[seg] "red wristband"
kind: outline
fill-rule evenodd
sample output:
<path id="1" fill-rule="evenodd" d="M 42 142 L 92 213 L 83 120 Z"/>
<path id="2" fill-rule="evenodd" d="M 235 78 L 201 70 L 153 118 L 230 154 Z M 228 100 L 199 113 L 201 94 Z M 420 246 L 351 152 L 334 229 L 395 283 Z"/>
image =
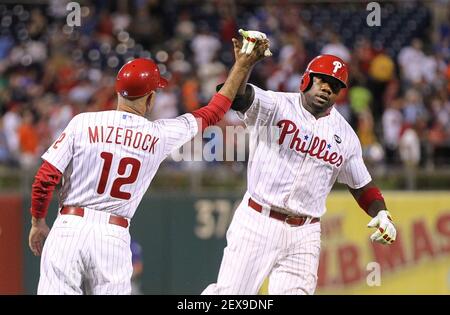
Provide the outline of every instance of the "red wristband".
<path id="1" fill-rule="evenodd" d="M 361 208 L 367 212 L 372 202 L 378 200 L 384 201 L 383 195 L 382 194 L 380 190 L 376 187 L 370 187 L 364 191 L 358 200 L 358 203 Z"/>

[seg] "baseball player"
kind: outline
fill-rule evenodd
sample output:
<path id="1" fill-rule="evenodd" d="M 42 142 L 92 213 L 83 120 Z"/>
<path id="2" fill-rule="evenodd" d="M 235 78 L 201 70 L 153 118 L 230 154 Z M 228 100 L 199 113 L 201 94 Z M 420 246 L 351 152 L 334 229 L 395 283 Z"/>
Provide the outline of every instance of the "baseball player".
<path id="1" fill-rule="evenodd" d="M 43 155 L 43 163 L 36 175 L 32 188 L 32 200 L 31 204 L 32 224 L 29 236 L 29 246 L 35 255 L 42 254 L 38 294 L 131 294 L 132 260 L 129 229 L 131 220 L 144 194 L 148 188 L 161 162 L 172 152 L 194 137 L 198 131 L 219 121 L 230 107 L 238 88 L 256 62 L 264 58 L 264 52 L 268 47 L 268 41 L 263 41 L 250 53 L 240 52 L 240 43 L 233 38 L 236 60 L 225 84 L 206 107 L 173 119 L 150 121 L 144 117 L 152 108 L 156 90 L 167 86 L 167 81 L 161 77 L 157 66 L 153 61 L 141 58 L 130 61 L 121 68 L 116 78 L 116 89 L 118 96 L 118 110 L 78 114 L 72 119 L 62 134 Z M 50 232 L 45 220 L 52 192 L 62 177 L 63 181 L 60 193 L 58 215 Z"/>
<path id="2" fill-rule="evenodd" d="M 373 218 L 367 226 L 377 229 L 371 237 L 372 241 L 389 244 L 396 239 L 396 231 L 380 190 L 374 185 L 362 158 L 361 146 L 355 132 L 333 106 L 335 100 L 341 89 L 348 87 L 348 67 L 340 58 L 330 55 L 320 55 L 312 60 L 304 73 L 298 93 L 285 93 L 262 90 L 244 80 L 231 106 L 250 128 L 250 153 L 247 179 L 249 188 L 236 211 L 226 235 L 227 242 L 216 283 L 209 285 L 202 294 L 256 294 L 265 278 L 269 276 L 269 294 L 313 294 L 316 288 L 320 249 L 320 218 L 326 211 L 326 198 L 336 180 L 347 185 L 349 190 L 360 206 Z M 277 131 L 275 139 L 276 151 L 261 134 L 261 130 L 271 128 Z M 250 36 L 257 38 L 259 32 L 250 31 Z"/>

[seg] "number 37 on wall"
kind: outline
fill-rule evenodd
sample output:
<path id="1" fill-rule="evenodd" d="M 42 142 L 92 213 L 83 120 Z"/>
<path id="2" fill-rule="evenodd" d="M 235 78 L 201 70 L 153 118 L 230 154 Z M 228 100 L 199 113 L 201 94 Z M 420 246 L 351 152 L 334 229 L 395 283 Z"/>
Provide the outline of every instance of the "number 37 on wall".
<path id="1" fill-rule="evenodd" d="M 214 237 L 219 238 L 223 238 L 231 221 L 234 212 L 241 200 L 237 200 L 234 204 L 234 206 L 230 200 L 223 199 L 213 200 L 201 199 L 196 202 L 194 206 L 197 213 L 196 218 L 197 224 L 194 229 L 194 232 L 197 237 L 204 240 Z"/>

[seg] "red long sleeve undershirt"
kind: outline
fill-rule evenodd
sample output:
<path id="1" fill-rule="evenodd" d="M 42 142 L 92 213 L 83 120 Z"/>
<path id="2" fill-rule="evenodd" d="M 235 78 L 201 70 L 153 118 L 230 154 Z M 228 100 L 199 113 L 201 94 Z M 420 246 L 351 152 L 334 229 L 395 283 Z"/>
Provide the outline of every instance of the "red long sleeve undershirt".
<path id="1" fill-rule="evenodd" d="M 46 161 L 44 161 L 37 173 L 34 181 L 32 185 L 32 196 L 31 207 L 30 211 L 33 217 L 38 218 L 44 218 L 46 217 L 49 205 L 52 198 L 53 192 L 56 186 L 60 181 L 63 174 L 51 164 Z"/>
<path id="2" fill-rule="evenodd" d="M 201 126 L 201 131 L 210 126 L 215 124 L 223 118 L 225 114 L 230 108 L 232 103 L 230 99 L 223 95 L 218 93 L 216 93 L 208 104 L 208 105 L 202 108 L 196 110 L 192 112 L 192 115 L 197 118 L 200 118 L 202 123 Z"/>

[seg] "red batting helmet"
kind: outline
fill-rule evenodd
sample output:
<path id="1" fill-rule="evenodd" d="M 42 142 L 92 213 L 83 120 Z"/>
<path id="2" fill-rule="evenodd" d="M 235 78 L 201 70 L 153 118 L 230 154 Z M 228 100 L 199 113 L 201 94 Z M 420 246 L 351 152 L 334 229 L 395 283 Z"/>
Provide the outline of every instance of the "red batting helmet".
<path id="1" fill-rule="evenodd" d="M 311 74 L 322 74 L 333 77 L 340 81 L 345 89 L 347 86 L 348 74 L 348 70 L 347 66 L 343 60 L 333 55 L 319 55 L 312 60 L 308 65 L 303 77 L 300 85 L 300 89 L 303 93 L 309 87 L 311 80 Z"/>
<path id="2" fill-rule="evenodd" d="M 159 70 L 156 64 L 151 60 L 142 58 L 138 58 L 128 62 L 120 69 L 116 78 L 116 92 L 126 98 L 139 98 L 159 88 L 163 88 L 167 86 L 168 82 L 167 80 L 160 76 Z"/>

